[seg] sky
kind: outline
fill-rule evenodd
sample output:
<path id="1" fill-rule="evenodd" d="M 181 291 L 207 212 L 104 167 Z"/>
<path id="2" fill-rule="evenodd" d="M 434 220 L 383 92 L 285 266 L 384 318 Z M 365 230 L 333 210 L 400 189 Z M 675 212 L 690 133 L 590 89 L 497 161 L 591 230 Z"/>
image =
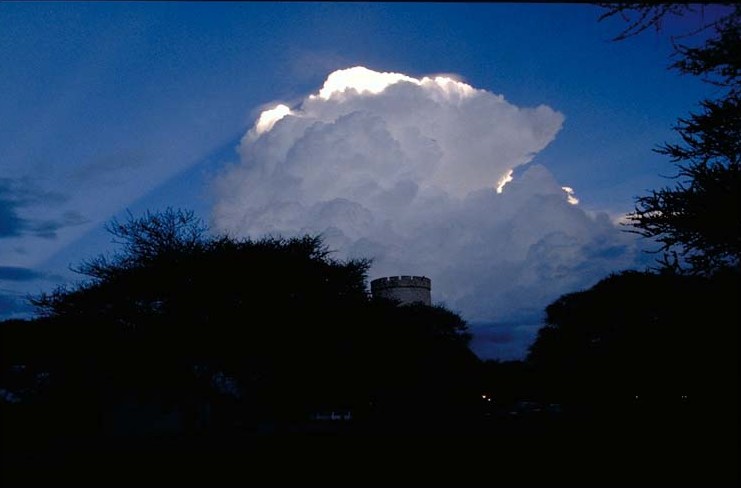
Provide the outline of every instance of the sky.
<path id="1" fill-rule="evenodd" d="M 600 7 L 577 4 L 419 3 L 213 3 L 19 2 L 0 5 L 0 320 L 33 313 L 24 297 L 80 280 L 68 267 L 114 248 L 103 226 L 113 217 L 170 207 L 193 208 L 215 231 L 253 237 L 321 232 L 338 257 L 368 257 L 374 260 L 369 277 L 415 273 L 432 278 L 433 300 L 461 313 L 474 332 L 473 350 L 483 358 L 520 359 L 542 323 L 544 307 L 560 295 L 587 288 L 614 271 L 645 268 L 654 258 L 643 251 L 651 245 L 618 225 L 636 197 L 667 183 L 672 164 L 651 150 L 660 142 L 677 140 L 671 126 L 714 88 L 670 70 L 671 33 L 699 27 L 714 11 L 669 22 L 662 33 L 649 32 L 622 42 L 610 41 L 624 26 L 618 18 L 599 23 Z"/>

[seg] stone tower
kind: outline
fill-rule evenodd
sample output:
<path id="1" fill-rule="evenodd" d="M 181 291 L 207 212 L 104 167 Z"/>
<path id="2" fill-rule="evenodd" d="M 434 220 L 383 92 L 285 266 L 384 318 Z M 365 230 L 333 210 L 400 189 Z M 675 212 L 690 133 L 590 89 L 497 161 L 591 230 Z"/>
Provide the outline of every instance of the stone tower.
<path id="1" fill-rule="evenodd" d="M 385 298 L 399 301 L 401 305 L 405 305 L 419 302 L 429 306 L 431 305 L 431 279 L 421 276 L 393 276 L 380 278 L 371 281 L 371 292 L 374 298 Z"/>

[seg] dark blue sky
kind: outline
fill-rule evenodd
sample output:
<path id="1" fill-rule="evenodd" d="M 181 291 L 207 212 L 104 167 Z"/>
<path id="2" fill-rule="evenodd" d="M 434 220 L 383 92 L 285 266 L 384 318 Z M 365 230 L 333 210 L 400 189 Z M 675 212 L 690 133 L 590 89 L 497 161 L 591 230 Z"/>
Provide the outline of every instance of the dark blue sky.
<path id="1" fill-rule="evenodd" d="M 210 179 L 241 159 L 235 149 L 262 110 L 282 101 L 293 106 L 319 89 L 331 71 L 361 65 L 377 71 L 402 73 L 415 78 L 433 74 L 452 74 L 475 88 L 502 95 L 514 107 L 547 106 L 565 116 L 555 139 L 534 155 L 533 162 L 545 167 L 560 184 L 574 188 L 583 210 L 591 215 L 604 211 L 614 221 L 632 208 L 633 197 L 665 183 L 658 175 L 671 173 L 671 164 L 651 151 L 660 142 L 674 138 L 670 127 L 713 88 L 666 69 L 670 61 L 669 34 L 701 25 L 700 15 L 668 23 L 665 33 L 649 32 L 621 43 L 609 41 L 623 26 L 618 20 L 597 23 L 601 9 L 591 5 L 414 3 L 169 3 L 111 3 L 0 3 L 0 318 L 22 312 L 21 295 L 48 289 L 69 279 L 68 265 L 111 248 L 101 225 L 127 209 L 138 211 L 172 205 L 193 208 L 208 220 L 219 195 L 214 193 Z"/>

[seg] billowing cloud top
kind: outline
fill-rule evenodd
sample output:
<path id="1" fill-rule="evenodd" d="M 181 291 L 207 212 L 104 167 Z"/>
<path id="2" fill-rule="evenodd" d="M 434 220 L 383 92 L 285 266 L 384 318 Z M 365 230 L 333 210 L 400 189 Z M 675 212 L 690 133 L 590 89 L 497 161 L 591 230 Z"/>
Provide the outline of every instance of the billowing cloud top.
<path id="1" fill-rule="evenodd" d="M 373 71 L 361 66 L 335 71 L 329 75 L 318 95 L 310 95 L 310 99 L 320 98 L 327 101 L 333 97 L 340 98 L 350 89 L 357 94 L 379 94 L 390 86 L 400 82 L 404 82 L 426 87 L 448 95 L 463 96 L 473 96 L 476 91 L 469 85 L 445 76 L 425 77 L 420 80 L 403 74 Z"/>
<path id="2" fill-rule="evenodd" d="M 571 188 L 560 185 L 546 168 L 531 163 L 535 155 L 555 139 L 565 116 L 544 104 L 534 108 L 516 107 L 502 97 L 446 76 L 416 78 L 398 73 L 383 73 L 357 67 L 332 72 L 320 90 L 292 108 L 282 104 L 263 112 L 239 146 L 241 161 L 214 181 L 218 197 L 212 218 L 217 229 L 240 235 L 323 233 L 328 245 L 344 257 L 373 257 L 372 277 L 393 274 L 420 274 L 432 277 L 434 298 L 461 312 L 467 319 L 477 321 L 514 320 L 539 314 L 548 302 L 563 293 L 592 283 L 611 271 L 631 265 L 633 258 L 631 241 L 617 230 L 606 216 L 591 217 L 580 208 Z"/>
<path id="3" fill-rule="evenodd" d="M 263 111 L 260 116 L 253 129 L 254 136 L 256 137 L 265 132 L 271 130 L 275 123 L 287 115 L 291 114 L 290 107 L 280 104 L 271 109 Z"/>

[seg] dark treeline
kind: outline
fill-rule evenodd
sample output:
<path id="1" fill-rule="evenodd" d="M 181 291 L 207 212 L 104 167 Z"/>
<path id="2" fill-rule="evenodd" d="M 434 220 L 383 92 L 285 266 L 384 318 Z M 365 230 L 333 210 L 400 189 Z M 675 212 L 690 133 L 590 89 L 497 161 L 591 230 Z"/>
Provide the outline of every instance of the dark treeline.
<path id="1" fill-rule="evenodd" d="M 734 400 L 737 357 L 738 291 L 738 272 L 727 271 L 712 277 L 627 272 L 609 277 L 587 291 L 563 296 L 547 307 L 546 326 L 539 331 L 537 340 L 531 347 L 528 361 L 545 375 L 544 388 L 553 396 L 561 396 L 564 401 L 577 404 L 593 403 L 597 407 L 658 404 L 662 408 L 692 399 L 693 406 L 703 405 L 715 411 L 727 408 Z"/>
<path id="2" fill-rule="evenodd" d="M 442 306 L 398 306 L 393 302 L 371 299 L 366 292 L 367 260 L 335 261 L 318 237 L 242 239 L 210 235 L 191 211 L 168 210 L 109 224 L 108 229 L 121 245 L 118 253 L 83 262 L 77 269 L 87 280 L 33 299 L 42 316 L 32 321 L 8 321 L 0 325 L 0 378 L 4 458 L 13 459 L 30 452 L 45 456 L 47 462 L 68 450 L 111 449 L 130 443 L 134 453 L 156 440 L 172 447 L 212 443 L 241 450 L 250 439 L 319 432 L 415 434 L 437 423 L 440 429 L 459 429 L 477 406 L 477 357 L 466 347 L 470 338 L 464 320 Z M 36 475 L 28 466 L 13 481 Z M 172 456 L 172 448 L 163 448 L 159 455 Z M 460 418 L 460 425 L 438 419 Z"/>
<path id="3" fill-rule="evenodd" d="M 564 295 L 546 308 L 546 325 L 541 328 L 524 361 L 489 361 L 484 364 L 489 394 L 494 402 L 489 414 L 505 419 L 498 430 L 511 431 L 513 413 L 520 424 L 514 432 L 528 435 L 565 452 L 549 452 L 546 457 L 600 467 L 584 480 L 584 484 L 635 486 L 734 486 L 738 480 L 738 372 L 739 276 L 738 269 L 722 269 L 710 276 L 630 271 L 612 275 L 585 291 Z M 562 436 L 568 437 L 569 448 L 558 443 Z M 573 471 L 565 479 L 573 480 Z"/>
<path id="4" fill-rule="evenodd" d="M 366 261 L 333 261 L 319 238 L 244 240 L 207 236 L 191 212 L 169 210 L 110 226 L 116 235 L 124 240 L 123 252 L 111 258 L 101 257 L 82 264 L 78 269 L 91 279 L 72 289 L 61 289 L 34 300 L 45 316 L 31 322 L 7 322 L 1 327 L 3 378 L 44 376 L 44 388 L 27 390 L 30 401 L 38 398 L 54 406 L 45 417 L 51 424 L 76 431 L 101 429 L 101 415 L 123 402 L 146 396 L 164 406 L 186 410 L 207 399 L 213 404 L 233 402 L 231 423 L 255 427 L 260 422 L 296 420 L 326 408 L 382 411 L 399 395 L 422 398 L 426 389 L 450 393 L 461 385 L 456 375 L 477 362 L 468 350 L 466 326 L 460 317 L 444 308 L 413 306 L 400 308 L 391 303 L 370 300 L 365 291 Z M 197 429 L 195 412 L 190 412 L 185 430 Z M 211 415 L 224 423 L 227 414 Z"/>
<path id="5" fill-rule="evenodd" d="M 606 484 L 640 479 L 646 482 L 722 482 L 734 479 L 730 461 L 736 455 L 738 271 L 724 268 L 709 276 L 630 272 L 613 275 L 588 290 L 561 297 L 547 308 L 547 319 L 525 361 L 481 361 L 469 351 L 466 322 L 443 306 L 405 305 L 370 298 L 366 292 L 367 260 L 333 260 L 319 237 L 243 239 L 209 235 L 191 211 L 168 210 L 109 224 L 121 251 L 84 262 L 77 268 L 88 280 L 33 299 L 43 316 L 33 320 L 0 323 L 0 382 L 5 483 L 68 483 L 140 484 L 144 480 L 165 484 L 245 482 L 327 484 L 504 482 Z M 498 467 L 491 480 L 482 468 L 461 469 L 470 462 Z M 627 449 L 637 458 L 616 468 L 616 461 Z M 284 461 L 294 468 L 277 472 L 267 467 Z M 693 464 L 689 470 L 672 471 L 677 460 Z M 418 466 L 409 455 L 437 467 Z M 548 469 L 531 470 L 533 462 Z M 569 450 L 560 445 L 568 437 Z"/>

